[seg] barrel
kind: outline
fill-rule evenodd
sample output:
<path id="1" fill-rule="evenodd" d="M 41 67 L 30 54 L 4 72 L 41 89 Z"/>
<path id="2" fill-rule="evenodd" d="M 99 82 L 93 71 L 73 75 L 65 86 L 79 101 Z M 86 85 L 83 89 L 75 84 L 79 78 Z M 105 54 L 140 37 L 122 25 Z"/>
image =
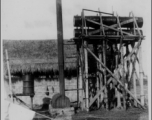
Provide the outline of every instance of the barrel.
<path id="1" fill-rule="evenodd" d="M 32 75 L 31 74 L 27 74 L 23 76 L 23 94 L 26 95 L 34 95 L 34 80 Z"/>
<path id="2" fill-rule="evenodd" d="M 64 95 L 63 95 L 59 93 L 55 94 L 52 98 L 52 107 L 55 108 L 65 108 L 70 107 L 70 102 L 69 98 Z"/>
<path id="3" fill-rule="evenodd" d="M 104 24 L 110 26 L 114 24 L 115 24 L 119 23 L 117 22 L 117 18 L 114 16 L 102 16 L 103 25 Z M 81 16 L 74 16 L 74 27 L 81 27 L 82 25 L 82 20 Z M 100 16 L 85 16 L 86 19 L 92 20 L 96 22 L 100 23 Z M 139 28 L 141 28 L 143 25 L 143 18 L 141 17 L 135 17 L 136 20 Z M 86 26 L 88 27 L 97 28 L 100 26 L 98 25 L 88 21 L 86 21 Z M 121 27 L 128 28 L 132 28 L 134 27 L 133 22 L 130 22 L 130 23 L 122 25 Z M 134 18 L 132 17 L 119 17 L 119 19 L 120 23 L 127 20 Z"/>
<path id="4" fill-rule="evenodd" d="M 105 33 L 105 35 L 121 35 L 121 33 L 113 30 L 106 30 Z M 82 31 L 82 29 L 74 29 L 74 37 L 79 37 L 81 35 Z M 122 30 L 125 32 L 132 34 L 134 34 L 134 30 Z M 87 33 L 97 30 L 95 29 L 87 29 Z M 135 34 L 138 35 L 139 35 L 138 31 L 136 30 L 135 29 Z M 100 35 L 100 32 L 99 32 L 95 34 L 92 35 Z M 144 31 L 140 30 L 141 34 L 143 34 L 143 32 Z M 103 34 L 102 33 L 102 35 L 103 35 Z"/>

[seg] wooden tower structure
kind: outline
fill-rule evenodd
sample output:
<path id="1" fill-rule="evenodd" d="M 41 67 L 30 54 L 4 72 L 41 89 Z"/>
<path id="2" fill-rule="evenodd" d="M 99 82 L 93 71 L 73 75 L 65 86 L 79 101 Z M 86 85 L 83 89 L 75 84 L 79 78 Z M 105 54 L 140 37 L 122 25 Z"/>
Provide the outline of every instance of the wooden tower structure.
<path id="1" fill-rule="evenodd" d="M 143 18 L 134 16 L 133 12 L 130 12 L 129 17 L 121 17 L 110 13 L 100 12 L 100 10 L 96 11 L 85 9 L 83 9 L 80 16 L 74 16 L 74 36 L 73 40 L 77 47 L 77 64 L 79 76 L 78 89 L 77 87 L 78 93 L 78 99 L 81 104 L 84 100 L 85 108 L 88 112 L 92 105 L 96 103 L 98 109 L 104 101 L 106 109 L 108 107 L 107 103 L 108 99 L 108 84 L 112 81 L 114 86 L 118 91 L 118 86 L 122 91 L 122 107 L 126 109 L 127 96 L 131 96 L 129 97 L 134 99 L 134 105 L 138 105 L 144 109 L 144 101 L 143 78 L 142 62 L 141 49 L 141 43 L 144 38 L 143 33 L 141 29 L 143 25 Z M 137 98 L 136 89 L 136 80 L 138 80 L 140 84 L 140 99 Z M 85 12 L 89 12 L 87 11 L 94 12 L 98 15 L 95 16 L 85 16 Z M 84 89 L 80 95 L 80 85 Z M 131 92 L 131 87 L 133 87 L 134 92 Z"/>

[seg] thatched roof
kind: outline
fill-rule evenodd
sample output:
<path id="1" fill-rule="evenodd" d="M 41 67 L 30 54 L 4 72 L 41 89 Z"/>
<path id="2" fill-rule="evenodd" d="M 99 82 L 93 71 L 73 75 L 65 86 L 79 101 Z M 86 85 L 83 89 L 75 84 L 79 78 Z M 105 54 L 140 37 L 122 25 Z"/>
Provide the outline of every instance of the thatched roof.
<path id="1" fill-rule="evenodd" d="M 57 40 L 3 40 L 3 47 L 4 53 L 3 51 L 4 58 L 4 67 L 6 70 L 6 60 L 5 49 L 9 50 L 8 51 L 8 56 L 10 60 L 10 65 L 11 73 L 18 72 L 37 72 L 37 71 L 41 72 L 45 72 L 53 70 L 58 70 L 58 55 L 57 44 Z M 76 58 L 67 58 L 70 56 L 76 55 L 76 49 L 75 45 L 64 45 L 64 53 L 65 59 L 64 57 L 65 65 L 65 69 L 75 69 L 76 67 Z"/>

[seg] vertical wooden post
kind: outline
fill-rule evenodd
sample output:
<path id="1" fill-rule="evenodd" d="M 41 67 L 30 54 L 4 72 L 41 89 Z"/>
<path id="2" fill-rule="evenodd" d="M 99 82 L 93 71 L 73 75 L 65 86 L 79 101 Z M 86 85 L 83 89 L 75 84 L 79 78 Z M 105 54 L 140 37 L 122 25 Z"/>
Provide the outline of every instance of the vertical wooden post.
<path id="1" fill-rule="evenodd" d="M 136 80 L 135 73 L 135 67 L 136 61 L 135 56 L 131 56 L 135 58 L 132 58 L 132 74 L 133 86 L 134 96 L 137 100 L 136 84 Z M 135 43 L 133 43 L 131 44 L 132 48 L 133 49 L 135 45 Z M 137 102 L 135 101 L 134 100 L 134 105 L 137 106 Z"/>
<path id="2" fill-rule="evenodd" d="M 103 40 L 103 60 L 105 67 L 106 65 L 106 42 L 107 41 Z M 106 71 L 104 69 L 104 85 L 106 85 Z"/>
<path id="3" fill-rule="evenodd" d="M 103 26 L 102 14 L 100 13 L 100 9 L 98 8 L 99 11 L 99 16 L 100 16 L 100 23 L 101 25 L 100 25 L 100 29 L 102 29 L 102 32 L 100 32 L 100 35 L 102 35 L 103 34 L 105 36 L 105 31 L 104 31 L 104 27 Z M 102 89 L 103 86 L 103 81 L 104 81 L 103 76 L 100 74 L 100 91 Z M 102 50 L 99 52 L 99 59 L 102 62 L 102 54 L 101 54 L 101 51 L 103 52 Z M 102 68 L 101 64 L 99 64 L 99 68 L 101 70 Z M 106 61 L 106 59 L 104 59 L 103 57 L 104 61 Z M 104 44 L 104 42 L 100 44 Z M 103 49 L 105 49 L 103 48 Z M 107 72 L 105 71 L 105 72 Z M 105 87 L 106 88 L 106 86 Z M 101 96 L 100 97 L 101 98 Z M 102 46 L 103 47 L 103 46 Z M 106 62 L 105 62 L 106 63 Z M 104 75 L 105 76 L 105 75 Z M 105 77 L 106 78 L 106 77 Z M 106 81 L 106 80 L 105 80 Z M 106 85 L 106 84 L 105 85 Z M 107 90 L 106 90 L 107 91 Z M 106 93 L 107 94 L 107 93 Z M 107 99 L 107 98 L 106 98 Z M 106 106 L 107 106 L 107 105 Z"/>
<path id="4" fill-rule="evenodd" d="M 79 45 L 77 43 L 77 106 L 79 106 Z"/>
<path id="5" fill-rule="evenodd" d="M 12 87 L 11 75 L 10 70 L 9 61 L 7 49 L 5 50 L 6 56 L 7 66 L 9 79 L 9 86 L 11 98 L 11 102 L 13 102 L 13 98 Z"/>
<path id="6" fill-rule="evenodd" d="M 79 88 L 83 88 L 83 87 L 83 79 L 82 74 L 83 76 L 82 71 L 81 62 L 80 64 L 81 61 L 79 57 Z M 83 92 L 85 91 L 82 89 L 80 93 L 80 97 L 79 101 L 82 102 L 84 97 Z M 81 56 L 80 55 L 80 57 L 81 57 Z"/>
<path id="7" fill-rule="evenodd" d="M 106 69 L 104 67 L 104 80 L 105 90 L 105 94 L 107 101 L 106 105 L 106 109 L 108 109 L 108 99 L 107 90 L 106 83 L 107 85 L 106 74 Z M 107 48 L 106 44 L 106 40 L 104 38 L 103 43 L 103 62 L 106 67 L 106 46 Z"/>
<path id="8" fill-rule="evenodd" d="M 89 96 L 88 91 L 89 93 L 88 88 L 88 53 L 86 49 L 84 49 L 85 59 L 85 89 L 87 90 L 85 90 L 86 104 L 86 111 L 89 111 Z M 87 46 L 87 41 L 84 41 L 84 45 Z"/>
<path id="9" fill-rule="evenodd" d="M 99 73 L 99 83 L 100 91 L 103 87 L 103 77 L 101 73 Z M 99 59 L 102 63 L 102 55 L 100 51 L 99 54 Z M 102 96 L 100 94 L 99 99 L 99 106 L 102 101 L 100 100 L 102 100 Z M 102 70 L 102 67 L 100 63 L 99 65 L 99 69 Z M 103 95 L 103 94 L 102 93 L 102 95 Z"/>
<path id="10" fill-rule="evenodd" d="M 140 94 L 141 98 L 141 105 L 144 105 L 144 88 L 143 83 L 144 85 L 143 81 L 143 77 L 142 64 L 142 48 L 140 44 L 139 51 L 139 76 L 141 88 Z"/>
<path id="11" fill-rule="evenodd" d="M 124 68 L 124 61 L 123 56 L 124 50 L 123 49 L 123 45 L 121 45 L 121 57 L 122 71 L 122 78 L 123 84 L 125 87 L 125 82 L 124 71 L 125 73 Z M 126 94 L 124 89 L 123 91 L 123 104 L 125 110 L 126 108 Z"/>
<path id="12" fill-rule="evenodd" d="M 127 77 L 126 80 L 127 78 L 128 90 L 130 90 L 130 78 L 129 80 L 130 72 L 130 62 L 131 61 L 127 60 L 127 75 L 126 73 Z M 126 49 L 126 56 L 130 55 L 129 54 L 129 46 L 127 42 Z"/>
<path id="13" fill-rule="evenodd" d="M 101 73 L 99 74 L 100 82 L 100 90 L 103 86 L 103 78 Z M 99 59 L 102 63 L 102 54 L 100 50 L 99 53 Z M 99 64 L 99 69 L 102 70 L 102 66 L 103 65 Z"/>
<path id="14" fill-rule="evenodd" d="M 97 94 L 100 89 L 99 88 L 99 82 L 98 73 L 96 69 L 96 80 L 97 88 L 97 92 L 96 92 Z M 94 44 L 93 46 L 94 48 L 94 52 L 96 56 L 98 56 L 97 45 L 98 44 Z M 97 106 L 99 109 L 99 96 L 97 99 Z M 96 65 L 98 69 L 98 62 L 96 60 Z"/>
<path id="15" fill-rule="evenodd" d="M 62 17 L 62 5 L 61 0 L 56 0 L 56 4 L 57 18 L 57 30 L 58 46 L 58 56 L 59 72 L 59 82 L 60 80 L 59 84 L 60 88 L 60 93 L 63 95 L 65 95 L 65 88 L 64 73 L 64 56 L 63 41 L 63 32 Z"/>
<path id="16" fill-rule="evenodd" d="M 118 66 L 118 51 L 117 44 L 114 44 L 115 52 L 114 50 L 115 54 L 115 67 L 117 70 Z"/>
<path id="17" fill-rule="evenodd" d="M 134 93 L 134 97 L 137 99 L 136 84 L 136 80 L 135 73 L 135 65 L 136 61 L 135 63 L 135 57 L 132 64 L 133 64 L 133 85 Z M 134 105 L 137 106 L 137 102 L 135 101 L 134 100 Z"/>
<path id="18" fill-rule="evenodd" d="M 85 108 L 85 100 L 84 102 L 85 94 L 85 86 L 84 77 L 85 79 L 84 72 L 84 55 L 83 51 L 84 53 L 83 48 L 81 44 L 79 51 L 80 51 L 80 57 L 79 62 L 80 60 L 80 66 L 79 71 L 80 69 L 80 75 L 79 73 L 80 77 L 79 75 L 80 85 L 83 89 L 81 92 L 81 96 L 80 99 L 81 97 L 80 103 L 81 101 L 81 106 L 80 106 L 83 111 Z"/>

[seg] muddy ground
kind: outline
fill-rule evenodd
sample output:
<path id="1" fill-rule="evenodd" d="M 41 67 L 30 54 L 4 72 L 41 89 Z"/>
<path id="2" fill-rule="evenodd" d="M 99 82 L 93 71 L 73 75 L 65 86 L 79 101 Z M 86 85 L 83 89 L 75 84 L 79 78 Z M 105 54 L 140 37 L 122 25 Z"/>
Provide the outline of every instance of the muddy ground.
<path id="1" fill-rule="evenodd" d="M 142 110 L 144 109 L 138 108 L 130 108 L 127 110 L 114 109 L 109 111 L 104 109 L 97 110 L 89 112 L 81 111 L 79 111 L 79 113 L 73 115 L 68 117 L 66 117 L 63 115 L 62 115 L 58 117 L 57 116 L 53 118 L 48 114 L 50 113 L 43 113 L 43 114 L 52 118 L 52 120 L 148 120 L 148 109 Z M 32 120 L 49 120 L 48 118 L 44 118 L 44 117 L 37 116 L 37 117 Z"/>
<path id="2" fill-rule="evenodd" d="M 90 113 L 85 112 L 81 112 L 72 116 L 72 120 L 148 120 L 148 111 L 147 109 L 145 110 L 137 108 L 131 108 L 127 110 L 112 109 L 114 110 L 108 111 L 104 109 L 101 109 L 96 111 L 88 112 Z"/>

